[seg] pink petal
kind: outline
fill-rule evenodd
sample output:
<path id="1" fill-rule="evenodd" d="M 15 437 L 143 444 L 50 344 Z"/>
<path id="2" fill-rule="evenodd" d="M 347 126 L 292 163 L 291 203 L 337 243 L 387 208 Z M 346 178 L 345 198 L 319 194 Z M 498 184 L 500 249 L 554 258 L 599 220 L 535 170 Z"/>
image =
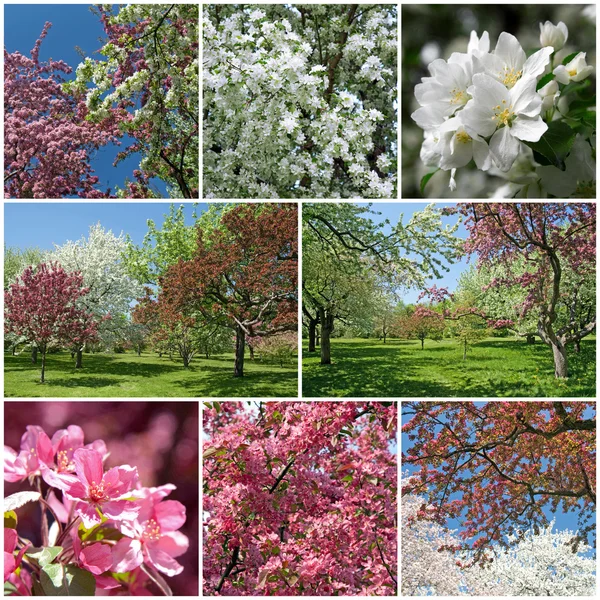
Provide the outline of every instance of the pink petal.
<path id="1" fill-rule="evenodd" d="M 9 528 L 4 528 L 4 551 L 10 553 L 14 552 L 16 547 L 17 539 L 17 530 Z"/>
<path id="2" fill-rule="evenodd" d="M 84 432 L 78 425 L 71 425 L 66 429 L 59 430 L 52 436 L 52 443 L 56 451 L 62 450 L 77 449 L 82 447 L 84 440 Z"/>
<path id="3" fill-rule="evenodd" d="M 97 440 L 89 444 L 85 445 L 84 448 L 89 449 L 95 450 L 95 451 L 99 452 L 102 457 L 103 461 L 108 457 L 108 451 L 105 442 L 102 440 Z"/>
<path id="4" fill-rule="evenodd" d="M 38 436 L 36 448 L 37 448 L 37 455 L 40 462 L 51 467 L 54 463 L 54 451 L 51 440 L 46 433 L 42 431 Z"/>
<path id="5" fill-rule="evenodd" d="M 47 484 L 61 490 L 71 499 L 85 499 L 87 496 L 87 489 L 81 482 L 77 476 L 65 473 L 58 473 L 50 469 L 44 465 L 42 465 L 40 470 L 41 470 L 42 477 Z"/>
<path id="6" fill-rule="evenodd" d="M 85 527 L 89 529 L 98 524 L 101 523 L 101 518 L 96 509 L 95 505 L 83 502 L 77 502 L 75 509 L 77 513 L 81 518 Z"/>
<path id="7" fill-rule="evenodd" d="M 153 545 L 152 546 L 147 544 L 146 547 L 147 556 L 149 561 L 156 569 L 169 576 L 175 576 L 183 571 L 183 566 L 181 565 L 165 552 Z"/>
<path id="8" fill-rule="evenodd" d="M 111 570 L 118 573 L 124 573 L 133 570 L 142 564 L 143 558 L 140 541 L 127 538 L 121 538 L 113 548 L 112 554 L 113 562 Z"/>
<path id="9" fill-rule="evenodd" d="M 130 491 L 138 478 L 137 468 L 124 465 L 123 466 L 115 467 L 109 470 L 104 476 L 103 482 L 105 487 L 106 493 L 113 498 L 117 498 Z"/>
<path id="10" fill-rule="evenodd" d="M 4 554 L 4 581 L 5 583 L 16 568 L 14 556 L 10 553 L 5 551 Z"/>
<path id="11" fill-rule="evenodd" d="M 187 536 L 177 530 L 173 532 L 169 532 L 161 536 L 161 538 L 155 542 L 152 542 L 151 545 L 159 549 L 173 557 L 179 556 L 183 554 L 188 550 L 189 544 L 189 540 Z"/>
<path id="12" fill-rule="evenodd" d="M 79 559 L 82 566 L 95 575 L 99 575 L 111 569 L 113 563 L 110 546 L 100 543 L 96 543 L 82 549 L 79 555 Z"/>
<path id="13" fill-rule="evenodd" d="M 11 482 L 18 482 L 23 480 L 27 477 L 28 473 L 25 460 L 20 456 L 25 453 L 16 454 L 18 453 L 8 446 L 4 446 L 4 480 Z"/>
<path id="14" fill-rule="evenodd" d="M 112 589 L 117 588 L 122 586 L 118 581 L 116 581 L 112 575 L 95 575 L 96 583 L 97 588 L 102 589 Z"/>
<path id="15" fill-rule="evenodd" d="M 165 532 L 174 531 L 180 528 L 186 521 L 186 509 L 184 505 L 177 501 L 167 500 L 161 502 L 154 507 L 157 522 L 160 526 L 161 530 Z"/>
<path id="16" fill-rule="evenodd" d="M 103 472 L 102 457 L 97 451 L 80 448 L 74 452 L 73 456 L 75 465 L 75 469 L 78 476 L 83 483 L 88 486 L 94 484 L 98 484 L 102 482 Z"/>
<path id="17" fill-rule="evenodd" d="M 105 516 L 110 519 L 121 520 L 132 520 L 136 518 L 139 512 L 139 505 L 133 502 L 125 500 L 112 500 L 114 501 L 109 501 L 102 504 L 102 511 Z"/>
<path id="18" fill-rule="evenodd" d="M 68 520 L 69 514 L 69 510 L 71 502 L 64 497 L 63 502 L 59 501 L 54 492 L 51 490 L 49 495 L 47 501 L 49 505 L 56 515 L 59 521 L 66 524 Z M 42 471 L 42 476 L 44 474 Z"/>

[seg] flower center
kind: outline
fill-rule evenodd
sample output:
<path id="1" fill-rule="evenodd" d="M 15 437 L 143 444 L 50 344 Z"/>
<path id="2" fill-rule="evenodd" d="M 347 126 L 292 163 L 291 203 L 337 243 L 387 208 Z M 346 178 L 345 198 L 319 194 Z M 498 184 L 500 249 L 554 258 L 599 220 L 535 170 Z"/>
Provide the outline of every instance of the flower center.
<path id="1" fill-rule="evenodd" d="M 450 91 L 451 98 L 450 103 L 454 105 L 461 105 L 467 103 L 467 94 L 463 89 L 455 88 Z"/>
<path id="2" fill-rule="evenodd" d="M 504 85 L 509 89 L 513 87 L 517 81 L 521 78 L 522 74 L 522 70 L 517 71 L 513 68 L 505 66 L 503 70 L 499 75 Z"/>
<path id="3" fill-rule="evenodd" d="M 161 532 L 160 527 L 154 519 L 150 519 L 150 520 L 146 522 L 142 537 L 146 540 L 151 541 L 155 541 L 161 538 Z"/>
<path id="4" fill-rule="evenodd" d="M 502 104 L 494 107 L 494 116 L 491 118 L 497 121 L 497 127 L 506 126 L 510 127 L 514 119 L 515 119 L 515 115 L 512 110 L 512 104 L 507 109 L 506 104 L 506 100 L 502 100 Z"/>
<path id="5" fill-rule="evenodd" d="M 90 500 L 97 502 L 106 499 L 106 492 L 105 487 L 103 481 L 98 484 L 92 482 L 89 488 Z"/>
<path id="6" fill-rule="evenodd" d="M 58 471 L 60 472 L 73 470 L 75 466 L 73 462 L 69 460 L 68 456 L 68 452 L 64 450 L 60 450 L 57 455 L 57 463 Z M 68 451 L 72 451 L 71 447 Z"/>
<path id="7" fill-rule="evenodd" d="M 570 77 L 575 77 L 573 76 L 577 75 L 577 69 L 571 69 L 573 70 L 569 70 L 568 73 Z"/>
<path id="8" fill-rule="evenodd" d="M 462 143 L 466 143 L 470 142 L 472 138 L 464 131 L 461 131 L 456 133 L 456 140 Z"/>

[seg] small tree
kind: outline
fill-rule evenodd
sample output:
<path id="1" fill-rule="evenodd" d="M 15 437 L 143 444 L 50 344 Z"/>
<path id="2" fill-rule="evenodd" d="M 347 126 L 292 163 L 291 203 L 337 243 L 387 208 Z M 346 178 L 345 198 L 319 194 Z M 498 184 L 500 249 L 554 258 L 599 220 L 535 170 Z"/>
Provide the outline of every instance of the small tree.
<path id="1" fill-rule="evenodd" d="M 36 270 L 29 266 L 5 293 L 5 332 L 23 336 L 37 347 L 41 355 L 41 370 L 40 383 L 45 383 L 45 364 L 47 349 L 53 344 L 69 344 L 94 339 L 97 334 L 98 325 L 92 314 L 77 307 L 77 301 L 88 293 L 88 289 L 84 287 L 82 275 L 76 272 L 68 273 L 57 263 L 43 263 Z"/>
<path id="2" fill-rule="evenodd" d="M 393 325 L 394 331 L 401 337 L 412 339 L 418 339 L 421 343 L 421 349 L 424 349 L 424 341 L 428 338 L 438 340 L 442 338 L 445 325 L 443 315 L 433 310 L 423 306 L 418 305 L 413 312 L 397 318 Z"/>

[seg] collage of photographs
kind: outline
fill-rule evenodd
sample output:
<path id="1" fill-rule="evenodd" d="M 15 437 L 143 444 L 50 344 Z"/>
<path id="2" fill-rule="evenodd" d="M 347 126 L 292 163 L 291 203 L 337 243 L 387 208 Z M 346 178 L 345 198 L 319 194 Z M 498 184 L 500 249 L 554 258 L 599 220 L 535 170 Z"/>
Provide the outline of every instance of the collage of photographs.
<path id="1" fill-rule="evenodd" d="M 4 596 L 210 596 L 597 597 L 596 510 L 596 198 L 596 2 L 461 3 L 221 2 L 138 0 L 133 5 L 3 0 L 4 90 L 3 312 Z"/>

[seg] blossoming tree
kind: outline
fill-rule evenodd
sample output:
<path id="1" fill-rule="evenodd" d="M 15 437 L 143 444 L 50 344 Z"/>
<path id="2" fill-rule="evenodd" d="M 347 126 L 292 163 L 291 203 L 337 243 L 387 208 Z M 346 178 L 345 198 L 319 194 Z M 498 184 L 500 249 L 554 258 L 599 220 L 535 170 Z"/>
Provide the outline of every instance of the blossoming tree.
<path id="1" fill-rule="evenodd" d="M 562 50 L 568 38 L 568 30 L 563 22 L 555 25 L 548 21 L 540 25 L 540 49 L 528 55 L 515 36 L 504 31 L 500 33 L 495 48 L 491 50 L 489 33 L 485 31 L 480 37 L 472 30 L 467 52 L 455 52 L 446 60 L 439 57 L 428 65 L 430 76 L 424 77 L 414 90 L 419 107 L 412 115 L 413 120 L 425 131 L 420 157 L 424 165 L 437 168 L 422 179 L 421 192 L 433 174 L 440 170 L 451 172 L 450 189 L 456 189 L 455 172 L 473 161 L 479 170 L 502 175 L 513 183 L 498 191 L 499 197 L 595 197 L 595 163 L 593 148 L 595 129 L 595 95 L 586 93 L 593 67 L 586 64 L 586 52 L 576 52 L 566 55 Z"/>
<path id="2" fill-rule="evenodd" d="M 5 332 L 15 334 L 23 337 L 37 348 L 41 354 L 41 369 L 40 382 L 45 383 L 46 354 L 51 345 L 62 345 L 83 344 L 87 340 L 96 339 L 98 324 L 94 314 L 79 307 L 77 302 L 89 292 L 88 288 L 84 287 L 83 276 L 78 272 L 67 272 L 57 263 L 44 263 L 34 268 L 29 266 L 9 288 L 5 293 Z"/>
<path id="3" fill-rule="evenodd" d="M 469 563 L 485 563 L 490 557 L 488 550 L 505 536 L 549 524 L 546 509 L 577 513 L 579 523 L 579 534 L 584 541 L 588 536 L 595 539 L 596 472 L 595 467 L 595 402 L 418 402 L 406 402 L 403 408 L 403 431 L 408 437 L 407 449 L 403 457 L 403 464 L 416 470 L 402 491 L 424 496 L 431 507 L 429 515 L 443 522 L 449 518 L 459 519 L 463 527 L 459 535 L 464 549 L 469 550 Z"/>
<path id="4" fill-rule="evenodd" d="M 203 169 L 204 195 L 212 198 L 369 197 L 392 197 L 395 193 L 396 171 L 396 7 L 392 5 L 223 5 L 215 4 L 205 8 L 203 33 L 204 85 L 203 125 L 204 129 Z"/>
<path id="5" fill-rule="evenodd" d="M 103 594 L 152 595 L 155 588 L 162 595 L 173 595 L 163 575 L 170 577 L 180 574 L 184 568 L 174 559 L 187 551 L 190 540 L 179 530 L 186 521 L 186 508 L 179 501 L 163 499 L 176 488 L 172 483 L 151 488 L 141 486 L 136 466 L 122 465 L 105 470 L 103 462 L 109 457 L 106 445 L 100 439 L 84 446 L 84 433 L 80 427 L 72 425 L 55 432 L 51 439 L 40 426 L 28 426 L 21 440 L 20 452 L 5 446 L 4 479 L 9 482 L 30 482 L 38 491 L 20 491 L 4 499 L 5 517 L 5 549 L 4 578 L 6 595 L 74 595 L 91 596 L 101 589 Z M 36 547 L 24 536 L 32 534 L 18 531 L 18 510 L 29 502 L 39 502 L 41 513 L 41 547 Z"/>
<path id="6" fill-rule="evenodd" d="M 205 407 L 203 425 L 207 438 L 204 443 L 204 595 L 395 595 L 397 588 L 396 456 L 392 452 L 397 414 L 396 403 L 331 403 L 277 402 L 261 403 L 252 411 L 236 402 L 212 402 Z"/>

